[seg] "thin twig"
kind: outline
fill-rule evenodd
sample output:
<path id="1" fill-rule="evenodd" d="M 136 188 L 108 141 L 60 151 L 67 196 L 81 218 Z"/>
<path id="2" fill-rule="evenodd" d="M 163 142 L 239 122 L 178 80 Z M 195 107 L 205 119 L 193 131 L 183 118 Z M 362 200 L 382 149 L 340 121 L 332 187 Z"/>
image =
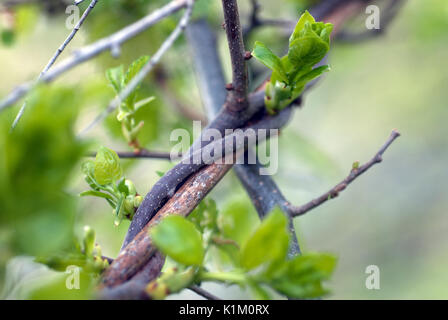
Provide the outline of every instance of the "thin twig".
<path id="1" fill-rule="evenodd" d="M 160 60 L 169 48 L 173 45 L 175 41 L 187 26 L 191 15 L 194 3 L 194 0 L 187 0 L 187 7 L 185 13 L 176 27 L 166 40 L 163 43 L 158 50 L 152 57 L 132 79 L 127 85 L 108 106 L 105 110 L 92 121 L 80 134 L 80 136 L 85 135 L 89 131 L 97 124 L 107 117 L 107 115 L 111 113 L 118 108 L 122 101 L 126 99 L 135 89 Z"/>
<path id="2" fill-rule="evenodd" d="M 94 8 L 99 0 L 92 0 L 89 6 L 85 11 L 80 19 L 72 31 L 66 39 L 58 49 L 47 64 L 38 77 L 36 81 L 39 81 L 45 74 L 54 64 L 60 55 L 72 40 L 76 34 L 80 29 L 82 25 L 90 13 Z M 17 125 L 23 115 L 27 105 L 27 102 L 25 101 L 22 106 L 17 115 L 12 125 L 13 130 Z M 83 1 L 75 3 L 77 5 Z"/>
<path id="3" fill-rule="evenodd" d="M 86 9 L 78 22 L 72 31 L 63 43 L 57 50 L 44 69 L 41 73 L 39 77 L 39 79 L 52 67 L 60 55 L 64 50 L 66 47 L 72 40 L 76 34 L 80 29 L 82 25 L 90 13 L 94 8 L 98 2 L 98 0 L 92 0 L 90 4 L 87 9 Z M 77 2 L 76 5 L 79 5 L 83 0 Z"/>
<path id="4" fill-rule="evenodd" d="M 159 159 L 170 160 L 174 160 L 176 159 L 171 159 L 170 153 L 166 152 L 152 151 L 146 149 L 142 149 L 136 152 L 116 152 L 119 157 L 119 158 L 126 159 L 138 158 Z M 95 157 L 97 153 L 91 153 L 87 156 L 91 157 Z"/>
<path id="5" fill-rule="evenodd" d="M 226 34 L 230 53 L 232 68 L 232 85 L 227 98 L 227 108 L 234 112 L 241 112 L 248 107 L 247 93 L 248 87 L 248 78 L 246 58 L 246 53 L 244 46 L 243 39 L 238 10 L 237 1 L 235 0 L 222 0 L 224 14 Z"/>
<path id="6" fill-rule="evenodd" d="M 375 155 L 371 160 L 361 166 L 353 168 L 348 176 L 334 187 L 319 197 L 301 206 L 295 206 L 289 205 L 288 208 L 291 215 L 295 217 L 296 216 L 302 215 L 315 208 L 321 205 L 327 201 L 336 197 L 342 191 L 352 182 L 362 174 L 372 167 L 374 165 L 382 161 L 382 156 L 387 149 L 394 141 L 394 140 L 400 136 L 399 132 L 394 129 L 386 142 Z"/>
<path id="7" fill-rule="evenodd" d="M 259 15 L 261 8 L 260 4 L 259 4 L 258 0 L 251 0 L 251 12 L 249 18 L 249 25 L 243 28 L 243 36 L 246 40 L 246 38 L 251 32 L 260 27 L 267 26 L 275 26 L 282 27 L 288 29 L 288 31 L 294 28 L 296 22 L 288 20 L 269 19 L 265 18 L 261 18 Z"/>
<path id="8" fill-rule="evenodd" d="M 121 45 L 146 30 L 151 26 L 168 16 L 184 8 L 189 0 L 174 0 L 169 3 L 136 22 L 107 37 L 101 39 L 74 52 L 71 56 L 52 68 L 37 82 L 27 82 L 15 88 L 4 100 L 0 101 L 0 111 L 12 105 L 25 95 L 39 83 L 48 83 L 53 81 L 59 76 L 84 62 L 93 58 L 105 51 L 109 50 L 114 54 L 118 54 L 120 50 Z"/>
<path id="9" fill-rule="evenodd" d="M 188 289 L 203 297 L 208 300 L 222 300 L 209 292 L 196 285 L 193 285 L 188 288 Z"/>

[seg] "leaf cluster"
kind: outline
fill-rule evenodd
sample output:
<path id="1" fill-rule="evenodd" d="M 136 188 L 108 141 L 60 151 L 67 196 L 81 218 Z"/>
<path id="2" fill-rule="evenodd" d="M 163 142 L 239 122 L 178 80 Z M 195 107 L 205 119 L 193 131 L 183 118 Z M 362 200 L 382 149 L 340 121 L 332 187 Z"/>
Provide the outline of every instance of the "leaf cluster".
<path id="1" fill-rule="evenodd" d="M 141 130 L 144 124 L 144 121 L 137 122 L 136 117 L 136 112 L 141 108 L 145 106 L 155 99 L 154 97 L 150 97 L 137 101 L 137 94 L 141 86 L 137 86 L 128 96 L 124 101 L 121 101 L 117 117 L 118 121 L 122 124 L 122 131 L 125 138 L 129 145 L 134 147 L 137 151 L 141 148 L 138 142 L 137 137 Z M 125 73 L 122 65 L 118 67 L 109 69 L 106 72 L 106 78 L 118 96 L 123 90 L 148 61 L 150 57 L 146 56 L 143 56 L 133 62 Z"/>
<path id="2" fill-rule="evenodd" d="M 114 151 L 103 146 L 101 146 L 98 151 L 95 160 L 91 160 L 85 161 L 82 165 L 82 170 L 85 176 L 85 180 L 92 189 L 79 194 L 82 196 L 93 196 L 103 198 L 108 202 L 113 209 L 113 213 L 115 218 L 114 223 L 117 227 L 124 218 L 132 220 L 135 212 L 143 200 L 142 196 L 138 195 L 134 183 L 123 176 L 123 170 L 118 156 Z"/>
<path id="3" fill-rule="evenodd" d="M 266 46 L 261 42 L 257 41 L 252 52 L 252 55 L 270 69 L 273 71 L 269 82 L 267 83 L 265 91 L 265 104 L 268 112 L 273 114 L 284 108 L 300 96 L 307 83 L 329 70 L 329 65 L 320 66 L 313 69 L 313 67 L 323 59 L 329 50 L 330 46 L 330 35 L 334 26 L 329 23 L 317 22 L 308 11 L 305 11 L 296 25 L 294 30 L 289 39 L 288 54 L 280 58 L 276 55 Z"/>
<path id="4" fill-rule="evenodd" d="M 249 288 L 257 299 L 270 299 L 273 292 L 295 298 L 311 298 L 320 297 L 328 292 L 322 285 L 323 281 L 329 279 L 336 262 L 335 257 L 325 254 L 308 253 L 291 259 L 287 259 L 290 237 L 288 231 L 288 221 L 285 215 L 279 208 L 275 208 L 252 232 L 242 237 L 236 233 L 232 235 L 227 231 L 233 229 L 230 225 L 245 219 L 227 214 L 221 215 L 213 201 L 209 200 L 196 210 L 189 219 L 177 215 L 166 217 L 149 233 L 153 242 L 160 251 L 176 262 L 176 266 L 166 270 L 163 275 L 148 285 L 147 290 L 148 294 L 156 299 L 166 298 L 167 293 L 177 292 L 193 284 L 199 284 L 205 281 L 212 281 L 238 285 L 244 288 Z M 213 247 L 225 254 L 229 257 L 230 265 L 225 271 L 222 267 L 213 271 L 207 258 L 213 258 L 209 253 Z"/>

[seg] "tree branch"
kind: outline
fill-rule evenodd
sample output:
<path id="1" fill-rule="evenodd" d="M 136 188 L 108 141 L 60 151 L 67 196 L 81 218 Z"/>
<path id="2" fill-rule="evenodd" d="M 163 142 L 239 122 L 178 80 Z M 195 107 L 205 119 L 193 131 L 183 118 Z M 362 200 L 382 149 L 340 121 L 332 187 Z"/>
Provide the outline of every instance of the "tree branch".
<path id="1" fill-rule="evenodd" d="M 4 100 L 0 101 L 0 111 L 12 105 L 25 95 L 39 83 L 48 83 L 53 81 L 59 76 L 84 62 L 93 58 L 105 51 L 109 50 L 113 53 L 118 53 L 121 45 L 147 29 L 151 26 L 168 16 L 178 11 L 186 6 L 189 0 L 174 0 L 163 7 L 155 11 L 138 21 L 107 37 L 101 39 L 76 51 L 69 57 L 50 70 L 36 83 L 28 82 L 16 87 Z"/>
<path id="2" fill-rule="evenodd" d="M 248 105 L 247 97 L 248 83 L 248 79 L 246 59 L 246 53 L 244 46 L 243 39 L 238 10 L 237 0 L 222 0 L 224 14 L 226 35 L 231 58 L 232 70 L 232 90 L 229 92 L 227 100 L 227 108 L 232 111 L 237 113 L 247 109 Z"/>
<path id="3" fill-rule="evenodd" d="M 104 119 L 111 113 L 118 108 L 118 107 L 135 89 L 144 79 L 160 60 L 165 53 L 174 43 L 186 27 L 191 16 L 194 3 L 195 0 L 187 0 L 187 5 L 186 10 L 183 16 L 177 26 L 169 36 L 162 44 L 158 50 L 144 66 L 131 80 L 126 86 L 99 116 L 96 117 L 80 134 L 81 136 L 85 134 Z"/>
<path id="4" fill-rule="evenodd" d="M 374 165 L 382 161 L 382 156 L 387 149 L 400 135 L 398 131 L 394 130 L 386 142 L 375 155 L 372 159 L 358 168 L 354 167 L 346 178 L 330 190 L 319 197 L 301 206 L 296 206 L 288 205 L 288 210 L 291 215 L 295 217 L 296 216 L 302 215 L 315 208 L 321 205 L 327 201 L 336 197 L 342 191 L 352 182 L 362 174 L 372 167 Z"/>
<path id="5" fill-rule="evenodd" d="M 160 252 L 156 252 L 151 258 L 149 262 L 128 281 L 122 284 L 112 288 L 104 288 L 98 292 L 97 297 L 104 300 L 149 300 L 150 298 L 146 293 L 145 289 L 148 283 L 159 276 L 165 261 L 165 257 Z"/>
<path id="6" fill-rule="evenodd" d="M 168 152 L 151 151 L 146 149 L 142 149 L 137 152 L 136 151 L 132 152 L 116 152 L 120 159 L 145 158 L 158 159 L 170 160 L 173 160 Z M 91 153 L 90 152 L 89 157 L 96 157 L 96 153 Z"/>
<path id="7" fill-rule="evenodd" d="M 48 71 L 54 64 L 60 55 L 72 40 L 76 34 L 80 29 L 82 25 L 90 13 L 94 8 L 99 0 L 92 0 L 90 4 L 83 14 L 82 16 L 72 31 L 66 39 L 62 44 L 57 50 L 45 67 L 40 74 L 36 81 L 39 81 Z M 12 125 L 12 130 L 16 127 L 22 116 L 26 108 L 27 103 L 25 101 L 22 106 L 17 115 Z M 75 4 L 78 5 L 80 2 Z"/>
<path id="8" fill-rule="evenodd" d="M 198 80 L 202 101 L 208 117 L 211 118 L 217 113 L 225 101 L 224 78 L 221 66 L 221 62 L 217 53 L 216 43 L 211 39 L 214 39 L 214 35 L 206 21 L 201 21 L 189 26 L 188 38 L 192 52 L 194 63 L 194 67 Z M 286 205 L 287 201 L 283 197 L 280 192 L 276 192 L 278 189 L 270 176 L 260 176 L 259 173 L 261 168 L 257 160 L 257 164 L 235 164 L 234 170 L 248 193 L 261 219 L 267 214 L 278 204 Z M 300 252 L 294 229 L 290 231 L 293 237 L 290 249 L 291 256 Z M 213 76 L 215 85 L 212 85 L 206 80 Z M 250 157 L 256 159 L 255 154 Z M 249 150 L 246 152 L 250 153 L 253 151 Z M 280 196 L 281 200 L 275 197 Z M 276 200 L 271 201 L 271 197 Z"/>
<path id="9" fill-rule="evenodd" d="M 222 300 L 209 292 L 196 285 L 192 285 L 194 286 L 190 286 L 188 289 L 203 297 L 208 300 Z"/>
<path id="10" fill-rule="evenodd" d="M 144 201 L 134 217 L 123 245 L 123 248 L 119 256 L 105 273 L 102 282 L 104 287 L 113 287 L 130 280 L 144 265 L 151 265 L 150 259 L 156 251 L 152 246 L 147 231 L 163 217 L 172 214 L 188 215 L 210 190 L 214 187 L 230 168 L 232 165 L 221 165 L 215 163 L 206 167 L 202 164 L 184 164 L 180 163 L 162 177 L 146 196 Z M 223 107 L 220 112 L 204 131 L 200 139 L 192 145 L 201 147 L 208 144 L 201 141 L 207 129 L 215 128 L 222 133 L 225 129 L 229 129 L 241 127 L 248 123 L 258 122 L 258 127 L 266 127 L 270 125 L 269 119 L 265 119 L 265 114 L 262 110 L 264 106 L 264 91 L 251 94 L 249 107 L 240 114 L 236 114 Z M 191 148 L 189 155 L 193 154 L 194 148 Z M 260 120 L 264 119 L 266 123 L 260 124 Z M 204 180 L 203 174 L 208 177 Z M 213 180 L 210 185 L 206 183 Z M 287 108 L 284 112 L 290 112 Z"/>
<path id="11" fill-rule="evenodd" d="M 227 109 L 223 109 L 211 123 L 208 128 L 204 129 L 199 139 L 194 143 L 181 162 L 165 174 L 152 188 L 145 197 L 134 216 L 123 244 L 123 248 L 130 242 L 151 219 L 164 204 L 174 195 L 176 191 L 188 178 L 210 162 L 204 162 L 200 156 L 201 161 L 197 161 L 195 157 L 199 154 L 209 155 L 206 153 L 213 149 L 213 147 L 209 147 L 205 149 L 210 142 L 210 138 L 205 137 L 212 129 L 217 129 L 224 137 L 225 129 L 238 128 L 242 126 L 243 117 L 239 116 L 231 115 Z M 261 128 L 278 128 L 283 125 L 290 118 L 287 114 L 291 110 L 285 109 L 276 117 L 262 117 L 258 119 L 253 119 L 254 123 L 246 127 L 245 130 L 257 130 Z M 264 96 L 253 95 L 253 103 L 248 110 L 250 114 L 256 110 L 260 110 L 264 105 Z M 232 136 L 222 140 L 215 142 L 214 147 L 219 143 L 230 143 Z M 244 134 L 244 132 L 235 134 Z"/>
<path id="12" fill-rule="evenodd" d="M 127 281 L 145 265 L 157 251 L 153 245 L 150 237 L 148 233 L 160 220 L 169 215 L 176 214 L 187 216 L 221 179 L 231 168 L 231 164 L 213 164 L 206 167 L 188 179 L 176 193 L 141 230 L 133 240 L 123 249 L 119 255 L 104 273 L 102 279 L 101 287 L 113 287 L 121 284 Z"/>

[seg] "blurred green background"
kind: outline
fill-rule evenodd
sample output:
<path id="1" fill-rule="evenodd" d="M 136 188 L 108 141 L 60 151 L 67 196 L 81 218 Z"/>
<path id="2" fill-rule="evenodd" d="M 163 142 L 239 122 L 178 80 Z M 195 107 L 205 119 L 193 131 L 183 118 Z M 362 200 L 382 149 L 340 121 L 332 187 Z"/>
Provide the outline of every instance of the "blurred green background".
<path id="1" fill-rule="evenodd" d="M 385 154 L 383 163 L 375 166 L 356 181 L 338 197 L 295 221 L 301 246 L 304 251 L 328 251 L 338 256 L 339 262 L 335 274 L 328 285 L 332 292 L 330 299 L 448 299 L 446 265 L 448 265 L 448 220 L 445 215 L 448 207 L 448 171 L 446 167 L 448 156 L 447 104 L 448 96 L 448 2 L 444 0 L 408 1 L 383 36 L 365 42 L 352 44 L 334 43 L 330 55 L 331 72 L 306 97 L 304 107 L 296 111 L 294 119 L 282 133 L 280 140 L 279 170 L 274 178 L 288 199 L 298 205 L 319 195 L 347 176 L 354 160 L 365 162 L 373 156 L 395 127 L 402 135 Z M 4 96 L 17 84 L 35 77 L 67 34 L 67 30 L 62 27 L 65 17 L 53 18 L 35 16 L 36 22 L 9 47 L 0 46 L 0 95 Z M 104 54 L 98 63 L 87 63 L 60 78 L 56 83 L 68 86 L 84 97 L 80 105 L 81 113 L 75 125 L 77 133 L 114 97 L 104 78 L 105 67 L 127 64 L 141 54 L 155 52 L 160 41 L 176 22 L 175 16 L 133 41 L 121 61 L 114 61 Z M 105 255 L 116 256 L 128 224 L 115 228 L 110 208 L 99 199 L 77 199 L 76 233 L 87 223 L 96 230 Z M 145 87 L 146 93 L 155 95 L 158 102 L 149 108 L 144 141 L 148 149 L 169 150 L 169 131 L 179 126 L 190 128 L 190 122 L 175 115 L 163 98 L 163 93 L 148 82 Z M 185 41 L 181 40 L 162 62 L 169 76 L 175 77 L 168 82 L 176 91 L 179 99 L 200 109 L 199 97 Z M 157 179 L 156 170 L 166 171 L 172 165 L 158 160 L 125 161 L 126 176 L 133 180 L 141 193 L 147 192 Z M 232 172 L 210 195 L 221 209 L 236 201 L 245 203 L 247 210 L 252 210 L 248 199 Z M 106 130 L 99 126 L 88 135 L 93 141 L 91 149 L 100 144 L 119 150 L 126 150 L 126 145 L 115 138 L 116 128 L 109 124 Z M 297 19 L 295 1 L 284 1 L 281 5 L 262 0 L 263 16 Z M 119 26 L 87 24 L 65 54 Z M 210 15 L 219 12 L 211 23 L 219 31 L 220 51 L 228 75 L 228 59 L 223 32 L 219 28 L 221 14 L 218 0 L 202 10 Z M 378 265 L 381 273 L 380 290 L 367 290 L 365 268 L 370 265 Z M 74 195 L 87 188 L 76 166 L 67 192 Z M 248 296 L 237 289 L 210 285 L 216 294 L 224 297 L 243 298 Z M 16 254 L 7 246 L 7 241 L 1 241 L 0 259 L 3 264 Z M 250 42 L 258 36 L 267 42 L 280 39 L 274 31 L 265 30 L 251 37 Z M 17 106 L 0 117 L 10 121 L 18 110 Z M 184 292 L 171 298 L 198 298 L 193 293 Z M 155 39 L 152 44 L 141 45 L 143 37 L 149 35 Z M 242 3 L 242 18 L 247 16 L 248 4 Z M 4 225 L 0 235 L 6 237 L 4 230 L 11 226 Z M 183 63 L 172 64 L 180 55 Z M 95 22 L 100 24 L 101 14 Z"/>

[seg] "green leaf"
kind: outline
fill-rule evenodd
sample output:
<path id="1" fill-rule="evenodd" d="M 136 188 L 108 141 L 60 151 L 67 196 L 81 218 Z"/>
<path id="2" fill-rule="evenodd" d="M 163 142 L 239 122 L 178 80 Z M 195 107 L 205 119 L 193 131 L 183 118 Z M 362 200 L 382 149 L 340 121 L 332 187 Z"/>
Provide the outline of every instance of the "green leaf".
<path id="1" fill-rule="evenodd" d="M 255 299 L 260 300 L 268 300 L 272 299 L 270 295 L 261 285 L 254 281 L 249 280 L 249 287 L 251 290 L 253 294 Z"/>
<path id="2" fill-rule="evenodd" d="M 315 22 L 315 20 L 313 16 L 306 10 L 301 16 L 299 20 L 296 25 L 294 30 L 290 37 L 289 42 L 292 43 L 300 34 L 304 28 L 304 27 L 307 22 L 310 24 L 316 23 Z"/>
<path id="3" fill-rule="evenodd" d="M 326 24 L 322 22 L 316 22 L 307 10 L 301 17 L 298 22 L 293 33 L 290 38 L 288 54 L 288 58 L 291 64 L 296 68 L 312 66 L 319 62 L 325 56 L 329 49 L 330 39 L 330 35 L 333 28 L 332 24 Z"/>
<path id="4" fill-rule="evenodd" d="M 152 239 L 154 243 L 162 252 L 181 264 L 188 265 L 202 265 L 205 252 L 202 243 L 202 236 L 196 228 L 194 224 L 183 217 L 175 215 L 167 217 L 160 222 L 150 233 Z"/>
<path id="5" fill-rule="evenodd" d="M 236 241 L 239 245 L 241 247 L 244 243 L 256 229 L 260 224 L 258 216 L 247 201 L 236 201 L 229 204 L 219 212 L 218 221 L 217 221 L 219 229 L 223 237 Z"/>
<path id="6" fill-rule="evenodd" d="M 153 299 L 158 300 L 165 299 L 168 294 L 176 293 L 180 291 L 185 288 L 189 287 L 195 279 L 195 268 L 188 268 L 184 270 L 174 267 L 176 268 L 169 268 L 163 272 L 163 273 L 159 278 L 154 280 L 147 286 L 146 291 L 151 297 Z"/>
<path id="7" fill-rule="evenodd" d="M 199 204 L 193 212 L 189 215 L 188 219 L 193 222 L 198 229 L 202 234 L 205 231 L 209 231 L 213 232 L 217 231 L 217 223 L 218 211 L 216 206 L 216 202 L 211 198 L 207 198 L 202 201 Z"/>
<path id="8" fill-rule="evenodd" d="M 101 187 L 95 179 L 94 172 L 95 162 L 92 160 L 88 160 L 84 162 L 83 162 L 81 166 L 81 170 L 85 175 L 85 179 L 89 186 L 93 189 L 98 191 Z"/>
<path id="9" fill-rule="evenodd" d="M 323 59 L 327 53 L 329 49 L 329 45 L 327 43 L 317 36 L 312 34 L 308 34 L 308 35 L 297 39 L 292 42 L 289 47 L 288 54 L 288 59 L 296 68 L 310 66 L 314 65 Z"/>
<path id="10" fill-rule="evenodd" d="M 328 280 L 334 269 L 336 264 L 336 258 L 327 254 L 322 254 L 308 253 L 301 256 L 298 256 L 291 260 L 286 262 L 283 268 L 279 268 L 276 276 L 271 282 L 272 287 L 279 292 L 293 298 L 316 298 L 324 295 L 329 291 L 322 287 L 322 281 Z"/>
<path id="11" fill-rule="evenodd" d="M 0 116 L 0 200 L 0 222 L 1 228 L 8 231 L 8 235 L 1 242 L 4 249 L 11 255 L 24 255 L 35 256 L 53 253 L 67 246 L 73 238 L 73 229 L 77 210 L 76 205 L 77 199 L 64 192 L 72 179 L 74 171 L 79 173 L 79 164 L 87 152 L 88 145 L 85 139 L 78 139 L 75 134 L 75 123 L 80 107 L 84 102 L 84 91 L 70 88 L 44 86 L 35 88 L 27 97 L 27 112 L 15 129 L 11 131 L 12 114 Z M 0 268 L 4 265 L 0 261 Z"/>
<path id="12" fill-rule="evenodd" d="M 40 256 L 36 257 L 35 262 L 41 263 L 56 271 L 65 272 L 67 267 L 71 265 L 75 265 L 81 267 L 85 265 L 87 260 L 86 255 L 80 252 L 62 252 L 64 253 L 59 253 L 49 256 Z"/>
<path id="13" fill-rule="evenodd" d="M 128 84 L 132 79 L 143 67 L 149 60 L 149 56 L 142 56 L 133 62 L 129 67 L 124 77 L 124 84 Z"/>
<path id="14" fill-rule="evenodd" d="M 146 105 L 155 100 L 155 98 L 156 97 L 152 96 L 145 99 L 143 99 L 135 103 L 134 107 L 135 111 L 139 110 L 142 107 Z"/>
<path id="15" fill-rule="evenodd" d="M 286 256 L 289 244 L 289 236 L 287 230 L 288 221 L 281 209 L 276 207 L 262 222 L 256 231 L 252 235 L 243 245 L 241 255 L 242 264 L 246 269 L 250 270 L 259 266 L 264 263 L 273 262 L 284 259 Z"/>
<path id="16" fill-rule="evenodd" d="M 90 176 L 92 177 L 94 176 L 94 172 L 95 162 L 92 160 L 86 160 L 88 161 L 84 161 L 81 166 L 81 170 L 86 176 Z"/>
<path id="17" fill-rule="evenodd" d="M 327 65 L 323 65 L 325 66 L 320 66 L 316 68 L 302 76 L 297 80 L 297 84 L 299 85 L 303 85 L 303 86 L 314 79 L 318 77 L 325 72 L 329 72 L 330 71 L 330 67 Z"/>
<path id="18" fill-rule="evenodd" d="M 103 185 L 110 184 L 114 183 L 122 177 L 122 169 L 118 155 L 114 151 L 103 146 L 102 145 L 97 153 L 94 168 L 94 174 L 95 180 L 99 183 Z"/>
<path id="19" fill-rule="evenodd" d="M 124 85 L 124 74 L 123 67 L 121 64 L 121 66 L 114 68 L 108 69 L 106 72 L 106 77 L 109 82 L 114 89 L 117 94 L 123 89 Z"/>
<path id="20" fill-rule="evenodd" d="M 117 186 L 118 191 L 127 195 L 129 194 L 129 191 L 125 181 L 126 179 L 124 178 L 122 178 L 118 181 Z"/>
<path id="21" fill-rule="evenodd" d="M 133 62 L 129 67 L 124 77 L 124 84 L 127 85 L 144 66 L 149 60 L 149 56 L 142 56 Z M 126 98 L 125 102 L 128 107 L 129 108 L 133 110 L 135 109 L 134 105 L 133 105 L 135 100 L 136 94 L 140 87 L 140 85 L 133 90 L 133 92 Z"/>
<path id="22" fill-rule="evenodd" d="M 252 56 L 253 56 L 262 63 L 273 71 L 277 72 L 283 81 L 287 82 L 288 80 L 285 70 L 279 57 L 278 57 L 268 48 L 260 41 L 256 41 L 254 48 L 252 52 Z"/>

